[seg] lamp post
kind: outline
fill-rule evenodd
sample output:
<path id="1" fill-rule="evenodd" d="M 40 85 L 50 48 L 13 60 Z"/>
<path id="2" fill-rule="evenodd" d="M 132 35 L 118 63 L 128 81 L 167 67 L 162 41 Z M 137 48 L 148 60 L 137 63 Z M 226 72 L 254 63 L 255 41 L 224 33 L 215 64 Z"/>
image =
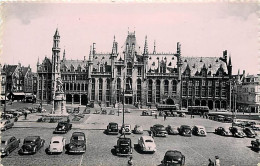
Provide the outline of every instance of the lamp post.
<path id="1" fill-rule="evenodd" d="M 6 103 L 7 89 L 7 75 L 5 78 L 5 97 L 4 110 L 4 118 L 6 118 Z"/>

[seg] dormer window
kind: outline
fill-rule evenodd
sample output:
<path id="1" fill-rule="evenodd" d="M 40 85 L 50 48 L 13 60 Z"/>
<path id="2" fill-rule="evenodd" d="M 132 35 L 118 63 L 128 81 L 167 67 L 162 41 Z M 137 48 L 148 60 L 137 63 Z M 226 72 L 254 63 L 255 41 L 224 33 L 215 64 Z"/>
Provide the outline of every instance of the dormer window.
<path id="1" fill-rule="evenodd" d="M 206 77 L 206 71 L 204 70 L 202 70 L 202 77 Z"/>

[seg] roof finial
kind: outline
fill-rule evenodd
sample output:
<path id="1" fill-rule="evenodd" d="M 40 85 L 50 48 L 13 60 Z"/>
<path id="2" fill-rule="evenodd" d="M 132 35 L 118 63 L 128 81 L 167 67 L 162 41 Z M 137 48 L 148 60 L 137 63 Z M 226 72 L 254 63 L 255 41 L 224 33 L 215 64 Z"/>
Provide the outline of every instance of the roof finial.
<path id="1" fill-rule="evenodd" d="M 232 66 L 231 58 L 231 54 L 229 52 L 229 59 L 228 66 Z"/>
<path id="2" fill-rule="evenodd" d="M 65 50 L 64 48 L 63 56 L 63 60 L 65 60 Z"/>
<path id="3" fill-rule="evenodd" d="M 129 26 L 128 28 L 128 35 L 129 33 Z"/>
<path id="4" fill-rule="evenodd" d="M 154 39 L 154 47 L 153 54 L 156 54 L 156 41 Z"/>
<path id="5" fill-rule="evenodd" d="M 146 34 L 145 39 L 144 52 L 145 55 L 149 54 L 148 53 L 147 38 L 147 36 Z"/>

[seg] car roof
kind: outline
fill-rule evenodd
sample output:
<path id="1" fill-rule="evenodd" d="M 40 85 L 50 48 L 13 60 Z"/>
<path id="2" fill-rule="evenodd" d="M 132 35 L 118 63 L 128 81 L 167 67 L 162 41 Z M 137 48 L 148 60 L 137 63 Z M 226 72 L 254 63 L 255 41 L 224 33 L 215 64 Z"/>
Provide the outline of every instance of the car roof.
<path id="1" fill-rule="evenodd" d="M 112 125 L 113 124 L 118 125 L 118 124 L 114 122 L 111 122 L 108 124 Z"/>
<path id="2" fill-rule="evenodd" d="M 153 140 L 154 139 L 150 136 L 142 136 L 142 137 L 144 140 L 151 139 Z"/>
<path id="3" fill-rule="evenodd" d="M 159 124 L 155 124 L 154 126 L 161 127 L 165 127 L 163 125 Z"/>
<path id="4" fill-rule="evenodd" d="M 84 135 L 84 136 L 86 135 L 82 132 L 75 132 L 71 135 L 74 136 L 79 136 L 77 135 L 81 136 Z"/>
<path id="5" fill-rule="evenodd" d="M 4 136 L 0 139 L 3 141 L 6 141 L 13 137 L 14 136 Z"/>
<path id="6" fill-rule="evenodd" d="M 199 125 L 195 125 L 196 127 L 201 128 L 206 128 L 203 126 Z"/>
<path id="7" fill-rule="evenodd" d="M 51 142 L 56 141 L 57 141 L 61 142 L 63 138 L 62 136 L 55 136 L 51 138 Z"/>
<path id="8" fill-rule="evenodd" d="M 190 126 L 188 125 L 181 125 L 181 127 L 186 127 L 184 128 L 189 127 L 190 129 Z"/>
<path id="9" fill-rule="evenodd" d="M 117 140 L 121 140 L 119 141 L 124 140 L 131 141 L 131 139 L 126 137 L 127 138 L 121 137 Z"/>
<path id="10" fill-rule="evenodd" d="M 166 156 L 180 156 L 181 158 L 182 154 L 180 151 L 175 150 L 168 150 L 165 155 Z"/>
<path id="11" fill-rule="evenodd" d="M 24 140 L 34 141 L 35 140 L 38 138 L 40 138 L 40 136 L 27 136 Z"/>

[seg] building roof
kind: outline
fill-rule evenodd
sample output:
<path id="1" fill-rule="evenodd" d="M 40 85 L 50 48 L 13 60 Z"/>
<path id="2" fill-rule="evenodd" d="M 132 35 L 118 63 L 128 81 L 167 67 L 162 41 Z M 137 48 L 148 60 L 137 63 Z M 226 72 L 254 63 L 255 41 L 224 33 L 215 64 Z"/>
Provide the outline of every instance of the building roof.
<path id="1" fill-rule="evenodd" d="M 149 54 L 148 57 L 148 70 L 152 69 L 151 70 L 151 72 L 156 72 L 154 71 L 158 69 L 158 60 L 160 64 L 160 65 L 165 64 L 167 69 L 169 70 L 166 70 L 166 73 L 170 73 L 171 72 L 170 68 L 171 69 L 177 68 L 177 57 L 176 57 L 172 54 L 166 54 L 160 53 L 162 54 Z"/>
<path id="2" fill-rule="evenodd" d="M 61 63 L 61 68 L 67 67 L 65 68 L 71 68 L 72 65 L 73 67 L 76 71 L 79 66 L 81 69 L 85 69 L 87 65 L 87 60 L 62 60 Z"/>
<path id="3" fill-rule="evenodd" d="M 224 72 L 227 74 L 228 72 L 226 63 L 221 59 L 223 58 L 217 57 L 182 57 L 183 64 L 182 68 L 184 73 L 188 65 L 188 68 L 190 68 L 190 72 L 191 76 L 193 76 L 197 73 L 195 72 L 200 72 L 202 68 L 206 68 L 207 70 L 207 74 L 210 75 L 216 74 L 219 69 L 220 68 L 222 67 Z"/>
<path id="4" fill-rule="evenodd" d="M 94 68 L 96 69 L 98 68 L 98 64 L 102 64 L 106 65 L 111 66 L 111 62 L 110 55 L 109 53 L 102 54 L 104 53 L 97 53 L 94 55 L 93 62 L 93 70 Z"/>
<path id="5" fill-rule="evenodd" d="M 5 65 L 5 69 L 4 69 L 7 75 L 7 76 L 11 76 L 15 71 L 17 69 L 18 65 Z"/>

